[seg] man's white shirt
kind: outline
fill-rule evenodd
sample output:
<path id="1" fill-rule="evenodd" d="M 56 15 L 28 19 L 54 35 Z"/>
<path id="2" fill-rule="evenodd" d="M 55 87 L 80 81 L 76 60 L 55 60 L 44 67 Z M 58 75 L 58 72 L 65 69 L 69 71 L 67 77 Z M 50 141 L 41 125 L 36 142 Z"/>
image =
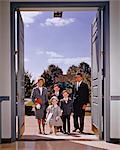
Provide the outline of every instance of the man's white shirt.
<path id="1" fill-rule="evenodd" d="M 56 94 L 54 95 L 59 96 L 59 91 L 54 93 Z"/>
<path id="2" fill-rule="evenodd" d="M 76 87 L 78 91 L 78 87 L 79 89 L 81 82 L 82 84 L 82 79 L 79 83 L 78 81 Z"/>

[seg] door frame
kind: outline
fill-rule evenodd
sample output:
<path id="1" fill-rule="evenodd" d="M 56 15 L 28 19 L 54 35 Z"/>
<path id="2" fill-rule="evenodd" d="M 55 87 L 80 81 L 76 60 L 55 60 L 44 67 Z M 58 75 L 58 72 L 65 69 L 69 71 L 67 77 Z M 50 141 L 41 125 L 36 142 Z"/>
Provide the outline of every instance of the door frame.
<path id="1" fill-rule="evenodd" d="M 17 11 L 16 15 L 17 17 L 17 25 L 16 23 L 17 28 L 16 33 L 17 31 L 16 39 L 17 37 L 17 44 L 16 49 L 17 47 L 17 53 L 18 55 L 16 64 L 17 66 L 17 90 L 18 96 L 17 94 L 18 98 L 17 96 L 18 99 L 17 104 L 18 102 L 17 106 L 18 120 L 18 140 L 20 139 L 22 134 L 24 133 L 25 127 L 24 123 L 25 119 L 25 114 L 24 97 L 25 93 L 24 92 L 24 24 L 21 13 L 19 12 L 21 11 Z M 21 45 L 22 43 L 22 47 Z"/>
<path id="2" fill-rule="evenodd" d="M 103 43 L 104 55 L 104 68 L 103 72 L 104 80 L 104 124 L 103 122 L 104 130 L 104 140 L 108 142 L 110 142 L 110 33 L 109 10 L 109 3 L 108 1 L 102 2 L 95 2 L 91 1 L 87 2 L 88 1 L 84 2 L 11 2 L 10 5 L 10 9 L 11 13 L 10 17 L 11 25 L 11 131 L 12 135 L 11 136 L 11 140 L 14 141 L 16 140 L 16 97 L 16 82 L 15 63 L 15 20 L 15 11 L 17 11 L 19 9 L 28 9 L 44 8 L 48 8 L 48 10 L 51 8 L 74 8 L 72 9 L 79 8 L 96 8 L 96 7 L 103 10 L 103 37 L 104 45 Z"/>

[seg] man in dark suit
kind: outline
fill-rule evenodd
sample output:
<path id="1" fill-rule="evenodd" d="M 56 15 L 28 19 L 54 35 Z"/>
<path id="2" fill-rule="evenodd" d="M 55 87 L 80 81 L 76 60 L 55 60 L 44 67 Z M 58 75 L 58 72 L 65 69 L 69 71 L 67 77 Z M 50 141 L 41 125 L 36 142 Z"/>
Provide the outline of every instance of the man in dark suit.
<path id="1" fill-rule="evenodd" d="M 79 132 L 82 133 L 83 133 L 84 125 L 84 121 L 85 111 L 87 104 L 89 101 L 89 91 L 88 86 L 87 84 L 83 82 L 83 77 L 81 73 L 77 73 L 76 78 L 76 82 L 74 86 L 73 87 L 73 95 L 74 103 L 73 101 L 74 115 L 74 126 L 75 130 L 74 128 L 73 132 L 76 132 L 77 129 L 79 129 Z M 79 122 L 81 123 L 78 123 L 78 119 L 79 117 Z"/>

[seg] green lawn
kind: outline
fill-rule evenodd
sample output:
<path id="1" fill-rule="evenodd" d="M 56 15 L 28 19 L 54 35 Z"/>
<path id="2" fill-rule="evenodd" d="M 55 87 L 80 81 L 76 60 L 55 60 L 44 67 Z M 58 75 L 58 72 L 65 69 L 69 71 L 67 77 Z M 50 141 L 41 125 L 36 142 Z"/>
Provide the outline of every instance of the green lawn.
<path id="1" fill-rule="evenodd" d="M 33 106 L 35 104 L 31 101 L 29 101 L 29 102 L 24 105 L 26 106 Z"/>

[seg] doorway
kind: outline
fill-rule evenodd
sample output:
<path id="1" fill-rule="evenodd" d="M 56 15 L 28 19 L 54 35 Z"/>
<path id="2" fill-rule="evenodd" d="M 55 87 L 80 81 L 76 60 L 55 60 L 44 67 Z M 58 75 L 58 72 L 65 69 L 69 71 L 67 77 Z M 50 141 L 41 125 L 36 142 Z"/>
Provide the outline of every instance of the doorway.
<path id="1" fill-rule="evenodd" d="M 39 76 L 43 76 L 45 80 L 45 86 L 48 90 L 48 100 L 50 101 L 51 96 L 53 93 L 53 87 L 56 83 L 60 85 L 60 94 L 66 88 L 69 92 L 72 100 L 71 94 L 72 95 L 71 91 L 73 87 L 74 83 L 74 79 L 77 72 L 81 71 L 84 77 L 84 81 L 88 84 L 89 89 L 89 93 L 91 93 L 91 63 L 91 25 L 93 20 L 96 16 L 97 11 L 66 11 L 62 12 L 62 16 L 60 17 L 54 17 L 55 12 L 50 11 L 40 12 L 26 11 L 20 13 L 23 19 L 24 25 L 24 30 L 25 38 L 24 42 L 25 48 L 24 53 L 25 51 L 25 70 L 29 70 L 27 74 L 25 74 L 29 76 L 30 71 L 34 80 Z M 32 106 L 34 106 L 30 98 L 31 94 L 25 92 L 25 126 L 24 137 L 28 137 L 28 135 L 32 137 L 38 136 L 38 138 L 43 138 L 44 136 L 39 134 L 37 122 L 35 119 L 35 116 L 33 116 Z M 85 120 L 84 138 L 91 137 L 96 139 L 97 138 L 92 131 L 91 122 L 91 102 L 87 105 Z M 72 132 L 74 128 L 73 125 L 73 118 L 71 115 L 71 136 L 67 136 L 59 132 L 57 137 L 49 134 L 49 128 L 46 124 L 46 134 L 51 138 L 79 139 L 79 138 L 83 139 L 83 135 L 81 135 L 77 132 Z M 28 88 L 24 90 L 26 91 L 33 90 Z M 29 21 L 31 17 L 34 22 Z M 26 79 L 24 84 L 26 85 Z M 61 14 L 61 12 L 57 13 Z M 38 73 L 37 75 L 34 73 Z M 32 120 L 32 124 L 30 123 Z"/>
<path id="2" fill-rule="evenodd" d="M 85 9 L 85 7 L 90 7 L 90 8 L 94 7 L 95 9 L 97 8 L 100 13 L 103 11 L 103 21 L 105 17 L 106 14 L 108 18 L 108 3 L 91 3 L 86 2 L 82 3 L 83 2 L 76 3 L 78 2 L 72 3 L 73 2 L 69 3 L 65 2 L 66 3 L 21 3 L 17 4 L 15 3 L 11 3 L 11 13 L 15 13 L 15 11 L 16 9 L 17 11 L 19 6 L 19 10 L 27 10 L 34 9 L 38 9 L 42 7 L 42 9 L 46 9 L 46 7 L 49 7 L 50 10 L 56 9 L 57 6 L 58 7 L 57 10 L 63 10 L 61 11 L 68 9 L 68 10 L 72 8 L 72 10 L 76 9 L 79 10 L 80 8 Z M 103 105 L 100 105 L 103 103 L 105 107 L 105 95 L 106 97 L 109 95 L 109 91 L 106 91 L 108 92 L 104 94 L 104 100 L 102 93 L 99 93 L 100 94 L 98 98 L 101 98 L 101 101 L 99 106 L 102 111 L 98 114 L 99 118 L 97 122 L 99 122 L 97 127 L 98 127 L 101 129 L 98 131 L 101 139 L 102 139 L 102 132 L 103 126 L 105 127 L 104 130 L 105 134 L 104 135 L 104 139 L 108 137 L 109 137 L 109 133 L 106 132 L 106 126 L 109 126 L 109 123 L 103 122 L 103 118 L 104 118 L 107 116 L 103 117 L 106 113 L 103 114 Z M 99 80 L 101 76 L 100 75 L 103 75 L 103 78 L 100 83 L 102 83 L 105 87 L 105 85 L 108 86 L 109 77 L 107 81 L 106 79 L 105 82 L 103 82 L 105 78 L 105 72 L 108 70 L 105 70 L 110 68 L 106 68 L 106 61 L 108 61 L 109 57 L 104 58 L 106 56 L 103 56 L 104 63 L 104 69 L 99 65 L 101 62 L 98 63 L 99 59 L 99 53 L 94 53 L 95 63 L 97 63 L 97 67 L 93 69 L 100 69 L 100 73 L 98 79 L 99 77 Z M 109 21 L 109 17 L 108 20 L 104 21 L 103 24 L 103 37 L 99 36 L 100 40 L 104 38 L 104 42 L 103 44 L 104 50 L 103 48 L 104 52 L 106 48 L 109 47 L 109 38 L 107 37 L 109 34 L 110 33 L 105 30 L 104 32 L 104 28 L 109 24 L 107 24 Z M 15 74 L 13 74 L 12 78 L 14 82 L 13 82 L 15 87 L 14 88 L 12 92 L 12 96 L 13 96 L 15 101 L 12 101 L 12 112 L 13 110 L 12 114 L 15 114 L 16 117 L 15 111 L 16 103 L 16 94 L 15 90 L 16 84 L 14 78 L 15 80 Z M 14 50 L 13 48 L 15 48 L 15 35 L 12 35 L 12 40 L 13 38 L 12 45 L 12 51 Z M 16 18 L 12 17 L 11 18 L 13 22 L 11 22 L 12 24 L 11 28 L 14 32 L 15 30 L 14 24 L 14 19 Z M 101 118 L 103 123 L 102 127 L 100 126 L 99 125 Z M 12 129 L 14 129 L 15 133 L 13 132 L 13 136 L 15 139 L 16 135 L 14 134 L 16 133 L 15 128 Z M 94 83 L 96 84 L 92 87 L 95 87 L 95 91 L 94 89 L 92 90 L 96 92 L 96 85 L 98 84 Z M 13 126 L 14 128 L 15 126 L 15 120 L 12 121 Z M 94 34 L 93 32 L 94 37 L 92 37 L 96 39 L 96 30 Z M 102 91 L 103 92 L 105 89 L 101 87 L 100 90 L 101 88 L 100 92 Z M 107 112 L 110 110 L 108 108 L 108 110 L 104 107 L 105 108 L 104 111 Z M 24 128 L 24 120 L 21 125 L 22 125 L 22 128 Z M 94 123 L 96 123 L 96 119 L 93 119 Z M 96 111 L 98 110 L 95 108 L 96 109 L 93 113 L 94 115 Z M 13 65 L 12 67 L 13 71 L 15 69 Z M 15 62 L 12 63 L 15 64 Z M 22 104 L 21 101 L 20 104 Z M 20 119 L 23 120 L 23 118 Z M 96 49 L 95 47 L 94 50 Z M 99 95 L 95 96 L 96 97 Z M 14 58 L 13 60 L 15 60 Z M 21 73 L 21 71 L 19 72 Z M 21 76 L 23 75 L 19 75 Z"/>

